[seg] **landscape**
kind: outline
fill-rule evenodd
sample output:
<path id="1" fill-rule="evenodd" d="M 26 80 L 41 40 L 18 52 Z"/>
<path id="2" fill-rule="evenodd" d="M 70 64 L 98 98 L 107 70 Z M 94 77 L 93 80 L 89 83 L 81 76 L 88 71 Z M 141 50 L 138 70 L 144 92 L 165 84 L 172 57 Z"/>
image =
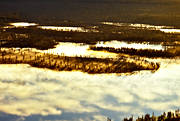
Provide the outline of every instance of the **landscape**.
<path id="1" fill-rule="evenodd" d="M 21 0 L 2 0 L 0 3 L 0 121 L 135 121 L 180 121 L 180 75 L 180 6 L 180 1 L 176 0 L 105 0 L 43 0 L 31 0 L 27 1 Z"/>

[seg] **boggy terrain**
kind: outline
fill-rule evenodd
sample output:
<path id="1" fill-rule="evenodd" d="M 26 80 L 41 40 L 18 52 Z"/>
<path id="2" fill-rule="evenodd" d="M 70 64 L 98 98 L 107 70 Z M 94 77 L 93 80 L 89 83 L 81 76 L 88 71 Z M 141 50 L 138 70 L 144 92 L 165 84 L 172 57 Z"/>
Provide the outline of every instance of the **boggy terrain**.
<path id="1" fill-rule="evenodd" d="M 12 49 L 2 49 L 0 52 L 0 64 L 29 64 L 32 66 L 42 68 L 48 68 L 53 70 L 62 71 L 71 71 L 73 70 L 85 72 L 94 74 L 95 73 L 123 73 L 136 71 L 143 70 L 156 70 L 158 69 L 160 65 L 158 63 L 154 63 L 141 60 L 129 60 L 125 57 L 111 59 L 107 58 L 104 59 L 100 58 L 77 57 L 72 57 L 56 55 L 49 54 L 37 52 L 35 52 L 28 50 L 17 50 L 19 51 Z"/>
<path id="2" fill-rule="evenodd" d="M 71 42 L 89 44 L 93 44 L 93 45 L 100 41 L 109 41 L 114 40 L 121 41 L 134 42 L 141 43 L 145 42 L 154 43 L 165 45 L 180 45 L 179 43 L 180 39 L 180 34 L 166 33 L 163 32 L 158 30 L 152 30 L 145 27 L 143 28 L 138 28 L 133 26 L 129 26 L 123 25 L 124 26 L 106 25 L 101 23 L 91 24 L 81 23 L 63 22 L 60 24 L 50 24 L 45 27 L 82 27 L 82 29 L 87 30 L 88 30 L 88 32 L 76 31 L 61 31 L 46 29 L 39 28 L 43 26 L 44 25 L 38 24 L 36 25 L 38 26 L 23 27 L 19 27 L 11 26 L 9 25 L 11 18 L 8 22 L 1 18 L 2 22 L 0 22 L 0 46 L 3 47 L 7 47 L 34 48 L 43 50 L 47 49 L 52 48 L 59 42 Z M 13 20 L 18 22 L 20 20 Z"/>
<path id="3" fill-rule="evenodd" d="M 52 24 L 44 27 L 53 27 L 55 28 L 62 27 L 60 28 L 67 27 L 73 28 L 74 27 L 80 27 L 83 31 L 70 30 L 68 31 L 48 29 L 44 29 L 42 24 L 35 24 L 35 26 L 20 26 L 10 25 L 11 21 L 16 22 L 20 21 L 11 19 L 5 20 L 7 19 L 1 19 L 0 32 L 0 48 L 9 48 L 8 50 L 1 51 L 1 63 L 26 63 L 37 67 L 54 69 L 55 70 L 64 71 L 79 70 L 84 72 L 93 73 L 120 73 L 136 71 L 141 70 L 156 70 L 159 68 L 159 64 L 143 61 L 145 60 L 130 59 L 131 56 L 151 57 L 157 57 L 170 58 L 174 57 L 179 56 L 179 51 L 174 52 L 174 50 L 169 51 L 155 50 L 150 50 L 146 49 L 139 50 L 131 48 L 123 48 L 119 49 L 108 47 L 96 47 L 95 45 L 100 41 L 104 42 L 113 40 L 130 42 L 143 43 L 143 42 L 154 43 L 169 46 L 180 46 L 180 34 L 166 33 L 159 30 L 153 29 L 144 28 L 133 26 L 129 26 L 129 24 L 123 24 L 123 26 L 110 25 L 106 25 L 102 23 L 90 24 L 81 23 L 63 22 L 60 24 Z M 68 42 L 88 44 L 93 45 L 89 48 L 96 51 L 107 51 L 112 53 L 123 54 L 131 55 L 125 58 L 122 54 L 121 54 L 119 59 L 115 58 L 111 59 L 108 58 L 104 59 L 100 58 L 78 57 L 59 56 L 55 55 L 28 51 L 23 54 L 24 52 L 20 50 L 18 53 L 11 50 L 10 48 L 30 48 L 35 48 L 39 50 L 47 50 L 55 47 L 59 42 Z"/>

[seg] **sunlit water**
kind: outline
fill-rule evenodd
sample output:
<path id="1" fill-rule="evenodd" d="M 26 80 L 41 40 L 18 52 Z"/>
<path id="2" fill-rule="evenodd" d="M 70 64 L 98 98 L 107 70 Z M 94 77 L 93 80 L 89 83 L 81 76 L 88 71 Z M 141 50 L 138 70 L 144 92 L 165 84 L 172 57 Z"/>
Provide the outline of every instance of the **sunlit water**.
<path id="1" fill-rule="evenodd" d="M 164 46 L 157 44 L 140 43 L 130 43 L 123 41 L 118 41 L 114 40 L 112 41 L 103 42 L 99 42 L 95 45 L 98 47 L 106 47 L 121 48 L 127 48 L 142 49 L 149 49 L 160 50 L 164 50 L 165 48 Z"/>
<path id="2" fill-rule="evenodd" d="M 58 72 L 45 69 L 40 69 L 32 67 L 28 65 L 0 65 L 0 109 L 1 113 L 0 120 L 4 120 L 33 121 L 90 121 L 94 120 L 97 121 L 106 121 L 106 117 L 110 117 L 115 121 L 119 121 L 123 118 L 132 114 L 136 117 L 146 113 L 150 113 L 155 112 L 156 115 L 166 111 L 172 110 L 180 107 L 180 78 L 179 74 L 180 70 L 180 60 L 160 60 L 162 67 L 154 73 L 147 71 L 142 71 L 131 75 L 101 74 L 95 74 L 95 75 L 79 72 Z"/>
<path id="3" fill-rule="evenodd" d="M 120 23 L 106 22 L 100 22 L 103 24 L 108 25 L 121 26 L 127 26 L 131 27 L 142 28 L 154 29 L 158 29 L 169 28 L 173 28 L 170 26 L 158 26 L 146 24 L 139 24 L 125 23 Z"/>
<path id="4" fill-rule="evenodd" d="M 22 49 L 18 48 L 13 48 L 16 50 L 26 51 L 26 49 L 28 49 L 34 52 L 48 53 L 50 54 L 66 56 L 77 57 L 81 57 L 104 58 L 117 58 L 119 56 L 118 54 L 104 51 L 95 51 L 90 49 L 90 47 L 91 45 L 81 43 L 63 42 L 59 42 L 58 45 L 55 46 L 55 48 L 46 50 L 38 50 L 34 48 L 26 48 Z M 114 41 L 103 42 L 99 42 L 94 46 L 99 47 L 105 47 L 122 48 L 127 48 L 144 49 L 149 49 L 160 50 L 164 50 L 165 48 L 164 46 L 160 45 L 146 44 L 130 43 L 113 40 Z M 10 48 L 0 48 L 3 49 L 7 50 Z"/>
<path id="5" fill-rule="evenodd" d="M 109 25 L 118 26 L 127 26 L 137 28 L 145 28 L 151 30 L 157 30 L 167 33 L 180 33 L 180 29 L 176 29 L 172 26 L 158 26 L 146 24 L 139 24 L 125 23 L 120 23 L 106 22 L 101 22 L 101 24 Z"/>
<path id="6" fill-rule="evenodd" d="M 82 27 L 68 27 L 54 26 L 39 26 L 37 27 L 42 29 L 49 30 L 62 31 L 67 31 L 71 32 L 69 31 L 76 32 L 98 32 L 100 31 L 96 30 L 96 27 L 92 27 L 91 29 L 86 29 Z"/>
<path id="7" fill-rule="evenodd" d="M 40 52 L 53 54 L 58 55 L 62 55 L 74 57 L 75 56 L 89 57 L 104 58 L 116 58 L 117 56 L 117 54 L 113 53 L 106 52 L 102 51 L 94 51 L 89 49 L 89 47 L 90 45 L 85 44 L 81 43 L 77 43 L 65 42 L 59 42 L 59 44 L 53 49 L 46 50 L 44 51 L 40 51 Z"/>
<path id="8" fill-rule="evenodd" d="M 93 121 L 91 120 L 100 121 L 106 121 L 106 117 L 109 117 L 115 121 L 122 120 L 124 117 L 133 115 L 136 117 L 146 113 L 150 113 L 155 112 L 156 115 L 167 111 L 176 109 L 180 107 L 180 75 L 179 77 L 180 69 L 180 60 L 162 60 L 155 60 L 161 63 L 161 66 L 159 70 L 153 73 L 149 71 L 143 71 L 132 74 L 123 74 L 119 75 L 115 74 L 94 74 L 94 75 L 81 72 L 58 72 L 46 69 L 40 69 L 32 67 L 28 65 L 0 65 L 0 121 L 8 120 L 25 121 Z M 98 58 L 116 57 L 117 54 L 89 50 L 89 45 L 82 44 L 61 42 L 53 49 L 40 52 L 73 56 L 100 57 Z M 140 49 L 152 49 L 163 50 L 164 47 L 160 45 L 128 43 L 115 41 L 108 42 L 99 42 L 95 46 L 112 47 L 118 48 L 125 47 Z M 32 50 L 36 51 L 38 50 L 34 49 Z"/>
<path id="9" fill-rule="evenodd" d="M 96 28 L 98 27 L 96 26 L 92 26 L 91 29 L 86 29 L 82 27 L 70 27 L 54 26 L 39 26 L 39 25 L 35 23 L 21 22 L 16 22 L 14 23 L 9 23 L 9 26 L 5 26 L 4 28 L 15 28 L 24 27 L 24 28 L 32 26 L 37 26 L 37 28 L 39 28 L 47 30 L 64 31 L 81 32 L 99 32 Z M 166 33 L 180 33 L 180 29 L 176 29 L 172 26 L 158 26 L 146 24 L 139 24 L 125 23 L 121 23 L 105 22 L 101 22 L 101 24 L 108 25 L 120 26 L 124 26 L 138 28 L 145 28 L 151 30 L 159 30 Z"/>
<path id="10" fill-rule="evenodd" d="M 24 28 L 32 26 L 36 26 L 38 28 L 47 30 L 62 31 L 67 31 L 71 32 L 69 31 L 76 32 L 100 32 L 95 28 L 97 28 L 96 26 L 92 26 L 91 29 L 86 29 L 82 27 L 71 27 L 57 26 L 41 26 L 35 23 L 21 22 L 17 22 L 13 23 L 9 23 L 9 25 L 2 28 L 19 28 L 24 27 Z"/>
<path id="11" fill-rule="evenodd" d="M 180 33 L 180 29 L 160 29 L 160 31 L 167 33 Z"/>
<path id="12" fill-rule="evenodd" d="M 65 27 L 51 26 L 38 26 L 38 28 L 49 30 L 63 31 L 72 31 L 83 32 L 87 32 L 89 31 L 81 27 Z"/>
<path id="13" fill-rule="evenodd" d="M 13 23 L 9 23 L 9 25 L 2 28 L 6 29 L 19 28 L 25 28 L 33 26 L 37 26 L 39 24 L 34 23 L 22 22 L 17 22 Z"/>
<path id="14" fill-rule="evenodd" d="M 103 58 L 115 58 L 119 55 L 115 53 L 106 52 L 104 51 L 96 51 L 90 50 L 90 45 L 81 43 L 62 42 L 59 42 L 59 43 L 55 48 L 47 50 L 42 51 L 38 50 L 37 51 L 45 53 L 55 54 L 57 55 L 74 56 L 90 57 Z M 99 42 L 94 46 L 101 47 L 107 47 L 120 48 L 124 47 L 127 48 L 144 49 L 164 50 L 165 48 L 164 46 L 152 44 L 146 44 L 130 43 L 124 42 L 113 40 L 114 41 L 103 42 Z"/>
<path id="15" fill-rule="evenodd" d="M 17 27 L 26 27 L 30 26 L 34 26 L 38 25 L 34 23 L 22 22 L 19 22 L 15 23 L 10 23 L 10 25 Z"/>

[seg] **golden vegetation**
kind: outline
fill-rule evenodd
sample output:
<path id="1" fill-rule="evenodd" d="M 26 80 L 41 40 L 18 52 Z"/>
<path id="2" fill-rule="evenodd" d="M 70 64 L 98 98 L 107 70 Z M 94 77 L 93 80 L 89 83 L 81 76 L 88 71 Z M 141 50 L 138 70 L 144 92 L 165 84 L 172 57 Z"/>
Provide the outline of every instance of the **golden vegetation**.
<path id="1" fill-rule="evenodd" d="M 179 50 L 175 51 L 176 50 L 175 47 L 173 51 L 173 49 L 165 50 L 156 50 L 146 49 L 142 49 L 126 48 L 121 48 L 105 47 L 101 47 L 91 46 L 90 49 L 98 51 L 106 51 L 116 53 L 120 53 L 118 54 L 122 53 L 132 55 L 136 55 L 146 57 L 154 58 L 158 57 L 167 58 L 171 58 L 175 57 L 180 56 L 180 52 Z"/>
<path id="2" fill-rule="evenodd" d="M 2 49 L 0 52 L 0 63 L 3 64 L 19 64 L 23 63 L 25 64 L 29 64 L 32 66 L 42 68 L 47 68 L 60 71 L 70 71 L 74 70 L 79 71 L 90 73 L 123 73 L 136 71 L 143 70 L 156 70 L 159 68 L 159 64 L 150 62 L 146 62 L 136 63 L 136 60 L 129 62 L 126 58 L 110 59 L 108 58 L 104 59 L 98 58 L 78 57 L 71 57 L 56 55 L 41 53 L 34 52 L 30 50 L 22 51 L 23 50 L 6 49 Z"/>

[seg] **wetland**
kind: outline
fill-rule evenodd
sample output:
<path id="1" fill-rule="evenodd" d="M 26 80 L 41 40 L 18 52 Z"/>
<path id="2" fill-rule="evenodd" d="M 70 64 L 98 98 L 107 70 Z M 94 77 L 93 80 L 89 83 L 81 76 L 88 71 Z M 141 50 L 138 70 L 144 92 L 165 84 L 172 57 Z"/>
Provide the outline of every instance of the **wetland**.
<path id="1" fill-rule="evenodd" d="M 175 110 L 179 108 L 180 94 L 179 95 L 180 79 L 179 73 L 180 71 L 180 34 L 177 26 L 157 25 L 133 23 L 110 22 L 84 23 L 62 21 L 58 23 L 47 23 L 35 22 L 22 19 L 1 17 L 0 32 L 0 111 L 0 120 L 15 121 L 82 121 L 106 121 L 108 117 L 114 121 L 118 121 L 133 115 L 135 119 L 147 113 L 151 114 L 160 115 L 164 112 Z"/>

